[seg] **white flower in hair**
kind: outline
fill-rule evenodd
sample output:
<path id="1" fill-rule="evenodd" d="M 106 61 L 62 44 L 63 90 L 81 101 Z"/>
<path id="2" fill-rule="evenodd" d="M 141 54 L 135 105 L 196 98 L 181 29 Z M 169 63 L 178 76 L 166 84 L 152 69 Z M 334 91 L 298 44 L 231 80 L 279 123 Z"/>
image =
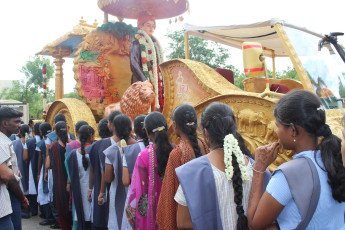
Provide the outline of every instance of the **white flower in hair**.
<path id="1" fill-rule="evenodd" d="M 232 163 L 232 154 L 233 152 L 236 157 L 236 159 L 240 169 L 242 181 L 245 182 L 249 180 L 249 174 L 246 167 L 245 162 L 244 156 L 238 144 L 238 143 L 237 139 L 231 134 L 229 134 L 225 136 L 224 141 L 224 156 L 225 170 L 226 176 L 228 180 L 232 180 L 234 172 L 233 166 Z"/>

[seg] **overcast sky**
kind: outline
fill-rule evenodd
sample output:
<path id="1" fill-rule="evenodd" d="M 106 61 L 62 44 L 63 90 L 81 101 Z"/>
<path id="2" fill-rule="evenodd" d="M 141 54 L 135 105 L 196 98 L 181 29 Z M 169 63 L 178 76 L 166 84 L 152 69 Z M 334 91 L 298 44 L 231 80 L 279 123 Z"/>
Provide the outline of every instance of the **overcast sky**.
<path id="1" fill-rule="evenodd" d="M 9 0 L 0 2 L 0 18 L 1 25 L 0 42 L 1 46 L 0 63 L 0 80 L 19 79 L 24 76 L 19 70 L 31 56 L 38 52 L 48 43 L 53 41 L 67 32 L 80 22 L 81 15 L 91 25 L 96 18 L 100 26 L 103 20 L 103 12 L 98 8 L 96 0 Z M 184 15 L 186 23 L 198 25 L 227 25 L 251 23 L 268 20 L 272 18 L 278 18 L 299 26 L 305 27 L 316 32 L 325 34 L 336 31 L 345 32 L 344 11 L 340 0 L 316 1 L 304 0 L 292 0 L 288 1 L 274 0 L 261 1 L 243 0 L 239 1 L 227 0 L 190 0 L 190 15 Z M 157 24 L 155 35 L 161 42 L 163 47 L 167 45 L 165 35 L 168 29 L 173 30 L 183 27 L 182 23 L 169 25 L 168 20 L 159 20 Z M 67 59 L 64 65 L 65 93 L 73 90 L 75 83 L 73 76 L 73 59 Z M 242 53 L 231 48 L 231 58 L 229 62 L 241 68 Z M 126 23 L 136 24 L 135 20 L 125 20 Z M 109 20 L 116 20 L 116 17 L 109 16 Z M 340 42 L 345 45 L 344 38 L 340 38 Z"/>

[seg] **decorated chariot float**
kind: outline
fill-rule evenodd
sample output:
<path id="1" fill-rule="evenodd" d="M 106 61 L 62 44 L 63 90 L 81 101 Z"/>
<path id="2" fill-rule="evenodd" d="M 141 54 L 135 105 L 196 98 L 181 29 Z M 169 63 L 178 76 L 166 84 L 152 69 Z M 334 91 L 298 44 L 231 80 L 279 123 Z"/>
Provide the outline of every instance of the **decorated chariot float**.
<path id="1" fill-rule="evenodd" d="M 257 147 L 277 140 L 273 112 L 275 104 L 284 93 L 293 89 L 305 89 L 315 92 L 320 96 L 327 113 L 327 121 L 334 134 L 341 135 L 341 121 L 345 111 L 342 107 L 343 102 L 339 95 L 339 79 L 345 71 L 344 63 L 336 64 L 338 69 L 332 69 L 333 64 L 339 62 L 340 58 L 329 55 L 325 49 L 318 51 L 318 44 L 323 35 L 277 20 L 272 20 L 253 24 L 212 27 L 202 27 L 185 24 L 185 35 L 186 59 L 169 60 L 159 65 L 164 85 L 164 106 L 162 112 L 168 120 L 169 132 L 174 142 L 179 142 L 173 133 L 170 117 L 175 107 L 183 103 L 194 105 L 199 117 L 208 104 L 215 102 L 227 103 L 233 109 L 237 119 L 238 129 L 253 154 Z M 105 13 L 104 22 L 100 27 L 96 24 L 88 25 L 84 20 L 69 33 L 46 46 L 39 54 L 56 57 L 56 99 L 47 112 L 46 121 L 53 123 L 54 116 L 58 113 L 64 113 L 70 125 L 84 119 L 97 130 L 97 123 L 112 110 L 120 110 L 132 118 L 140 114 L 149 112 L 156 93 L 151 84 L 140 82 L 131 84 L 132 72 L 130 66 L 130 45 L 136 37 L 137 28 L 122 22 L 123 18 L 137 19 L 139 14 L 144 11 L 154 15 L 156 19 L 176 17 L 187 11 L 189 7 L 188 0 L 128 0 L 124 1 L 98 0 L 98 5 Z M 244 90 L 237 87 L 228 79 L 207 65 L 189 59 L 188 36 L 192 35 L 211 40 L 243 50 L 244 66 L 247 77 L 244 81 Z M 62 65 L 64 56 L 75 58 L 73 68 L 77 91 L 82 100 L 63 98 L 63 82 Z M 289 79 L 277 79 L 275 75 L 276 58 L 289 59 L 297 73 L 300 81 Z M 279 156 L 269 169 L 273 170 L 282 163 L 291 159 L 292 153 L 281 149 Z M 271 59 L 273 77 L 268 78 L 265 56 Z M 120 21 L 113 23 L 108 21 L 108 13 L 118 17 Z"/>

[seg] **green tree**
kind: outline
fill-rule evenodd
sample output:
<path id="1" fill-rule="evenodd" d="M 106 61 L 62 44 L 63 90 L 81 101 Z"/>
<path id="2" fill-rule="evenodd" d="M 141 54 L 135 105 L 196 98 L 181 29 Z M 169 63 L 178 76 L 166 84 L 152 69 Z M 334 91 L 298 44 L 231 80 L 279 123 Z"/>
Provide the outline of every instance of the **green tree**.
<path id="1" fill-rule="evenodd" d="M 193 36 L 189 36 L 189 53 L 190 59 L 206 64 L 214 69 L 218 67 L 232 70 L 234 74 L 234 82 L 236 86 L 242 89 L 244 88 L 242 82 L 245 76 L 239 70 L 232 65 L 227 64 L 228 60 L 230 57 L 230 51 L 217 43 Z M 168 59 L 185 58 L 185 53 L 184 34 L 182 30 L 176 31 L 168 31 L 165 37 L 168 37 L 169 41 L 168 47 L 166 51 Z"/>
<path id="2" fill-rule="evenodd" d="M 189 49 L 190 59 L 206 64 L 212 68 L 216 68 L 218 67 L 223 68 L 227 67 L 226 62 L 230 56 L 229 51 L 215 42 L 210 41 L 197 37 L 193 36 L 189 36 Z M 169 54 L 166 56 L 170 59 L 181 58 L 185 58 L 184 35 L 183 31 L 179 30 L 170 32 L 165 36 L 169 38 L 169 46 L 167 50 Z"/>
<path id="3" fill-rule="evenodd" d="M 53 64 L 51 64 L 49 59 L 45 59 L 40 56 L 33 56 L 35 57 L 30 57 L 28 62 L 27 60 L 26 64 L 20 69 L 20 72 L 24 73 L 26 80 L 27 87 L 29 90 L 33 90 L 38 93 L 38 90 L 43 89 L 43 76 L 42 74 L 43 64 L 46 64 L 47 72 L 46 77 L 47 75 L 47 83 L 53 77 L 54 69 L 54 68 Z"/>
<path id="4" fill-rule="evenodd" d="M 282 73 L 277 73 L 276 76 L 277 74 L 277 79 L 291 79 L 300 81 L 300 79 L 298 75 L 296 70 L 293 67 L 289 66 L 288 65 L 287 69 L 282 71 Z"/>
<path id="5" fill-rule="evenodd" d="M 74 88 L 73 92 L 72 92 L 65 94 L 64 93 L 64 98 L 76 98 L 74 99 L 82 100 L 82 99 L 78 94 L 77 90 L 75 89 Z"/>
<path id="6" fill-rule="evenodd" d="M 25 75 L 24 79 L 18 80 L 12 82 L 12 87 L 4 90 L 0 93 L 0 99 L 11 99 L 20 101 L 29 104 L 29 111 L 30 117 L 33 117 L 39 119 L 41 118 L 43 110 L 43 103 L 42 105 L 43 97 L 43 88 L 42 84 L 43 80 L 42 71 L 43 65 L 45 62 L 47 69 L 47 83 L 53 77 L 54 67 L 49 60 L 45 60 L 42 58 L 37 56 L 35 57 L 31 57 L 26 63 L 20 70 Z M 47 102 L 53 101 L 54 95 L 54 91 L 48 89 L 48 98 Z"/>

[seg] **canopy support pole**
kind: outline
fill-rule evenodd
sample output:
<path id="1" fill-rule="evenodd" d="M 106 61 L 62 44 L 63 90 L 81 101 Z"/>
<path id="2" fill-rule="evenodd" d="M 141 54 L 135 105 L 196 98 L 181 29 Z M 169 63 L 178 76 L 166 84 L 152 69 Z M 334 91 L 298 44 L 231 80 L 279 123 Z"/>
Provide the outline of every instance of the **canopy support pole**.
<path id="1" fill-rule="evenodd" d="M 108 22 L 108 13 L 104 12 L 104 19 L 103 24 L 107 24 Z"/>
<path id="2" fill-rule="evenodd" d="M 309 90 L 310 91 L 315 92 L 310 80 L 305 69 L 304 68 L 297 54 L 281 24 L 278 23 L 274 25 L 274 29 L 275 29 L 286 51 L 287 51 L 290 58 L 298 75 L 305 90 Z"/>
<path id="3" fill-rule="evenodd" d="M 273 49 L 272 52 L 272 65 L 273 75 L 273 79 L 276 79 L 276 75 L 275 64 L 275 54 Z"/>
<path id="4" fill-rule="evenodd" d="M 188 37 L 188 33 L 187 31 L 184 35 L 185 47 L 185 59 L 190 59 L 189 54 L 189 42 Z"/>

